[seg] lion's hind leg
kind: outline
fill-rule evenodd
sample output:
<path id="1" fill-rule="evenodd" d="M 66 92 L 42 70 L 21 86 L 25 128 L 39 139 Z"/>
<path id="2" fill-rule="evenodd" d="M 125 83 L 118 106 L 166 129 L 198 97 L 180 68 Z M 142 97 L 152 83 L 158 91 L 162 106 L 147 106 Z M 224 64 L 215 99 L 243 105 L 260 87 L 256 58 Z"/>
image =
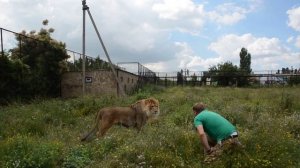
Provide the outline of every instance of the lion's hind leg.
<path id="1" fill-rule="evenodd" d="M 112 127 L 114 123 L 112 122 L 114 121 L 106 120 L 102 120 L 102 122 L 98 125 L 99 129 L 98 129 L 99 131 L 97 133 L 97 137 L 103 137 L 108 130 L 108 129 Z"/>

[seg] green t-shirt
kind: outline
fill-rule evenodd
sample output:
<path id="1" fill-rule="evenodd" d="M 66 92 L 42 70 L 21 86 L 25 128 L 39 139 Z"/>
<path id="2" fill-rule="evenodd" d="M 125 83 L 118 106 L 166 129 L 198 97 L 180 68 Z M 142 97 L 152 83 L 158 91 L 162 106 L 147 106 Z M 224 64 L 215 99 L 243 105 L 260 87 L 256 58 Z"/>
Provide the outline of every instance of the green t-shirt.
<path id="1" fill-rule="evenodd" d="M 210 137 L 218 142 L 229 136 L 234 132 L 236 131 L 236 129 L 230 122 L 220 115 L 214 112 L 209 111 L 205 109 L 197 115 L 194 119 L 194 124 L 196 128 L 200 125 L 202 125 L 204 129 L 204 130 Z"/>

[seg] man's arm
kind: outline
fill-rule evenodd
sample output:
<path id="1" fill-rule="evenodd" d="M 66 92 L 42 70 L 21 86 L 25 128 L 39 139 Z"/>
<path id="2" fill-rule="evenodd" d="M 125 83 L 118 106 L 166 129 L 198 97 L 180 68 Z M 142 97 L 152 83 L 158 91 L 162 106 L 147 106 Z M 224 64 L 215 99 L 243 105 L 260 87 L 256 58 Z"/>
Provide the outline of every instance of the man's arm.
<path id="1" fill-rule="evenodd" d="M 208 140 L 205 132 L 202 125 L 200 125 L 197 127 L 197 131 L 199 135 L 201 142 L 206 152 L 206 153 L 210 153 L 211 148 L 208 142 Z"/>

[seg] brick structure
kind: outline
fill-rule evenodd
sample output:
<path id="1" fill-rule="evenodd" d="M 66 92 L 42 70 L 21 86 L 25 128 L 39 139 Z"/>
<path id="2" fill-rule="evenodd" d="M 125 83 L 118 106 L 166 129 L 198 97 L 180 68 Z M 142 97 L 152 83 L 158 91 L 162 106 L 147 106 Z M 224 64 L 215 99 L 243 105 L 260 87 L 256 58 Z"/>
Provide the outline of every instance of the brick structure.
<path id="1" fill-rule="evenodd" d="M 111 95 L 115 96 L 118 95 L 118 91 L 117 82 L 112 72 L 108 70 L 96 70 L 94 71 L 87 71 L 86 74 L 86 90 L 85 88 L 86 95 L 100 96 L 103 95 Z M 82 72 L 67 72 L 63 74 L 61 84 L 61 96 L 64 98 L 78 97 L 82 95 Z M 121 87 L 123 88 L 126 93 L 130 92 L 135 89 L 138 83 L 138 76 L 129 72 L 121 70 L 117 70 L 117 75 L 121 83 Z"/>

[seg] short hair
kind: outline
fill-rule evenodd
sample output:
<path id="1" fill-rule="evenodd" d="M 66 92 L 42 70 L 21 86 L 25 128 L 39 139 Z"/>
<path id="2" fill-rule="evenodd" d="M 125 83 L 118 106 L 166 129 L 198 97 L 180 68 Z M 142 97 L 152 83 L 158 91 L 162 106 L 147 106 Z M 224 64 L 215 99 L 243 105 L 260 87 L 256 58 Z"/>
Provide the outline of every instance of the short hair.
<path id="1" fill-rule="evenodd" d="M 204 103 L 200 102 L 195 104 L 194 103 L 193 110 L 194 111 L 199 112 L 203 111 L 206 107 L 206 105 Z"/>

